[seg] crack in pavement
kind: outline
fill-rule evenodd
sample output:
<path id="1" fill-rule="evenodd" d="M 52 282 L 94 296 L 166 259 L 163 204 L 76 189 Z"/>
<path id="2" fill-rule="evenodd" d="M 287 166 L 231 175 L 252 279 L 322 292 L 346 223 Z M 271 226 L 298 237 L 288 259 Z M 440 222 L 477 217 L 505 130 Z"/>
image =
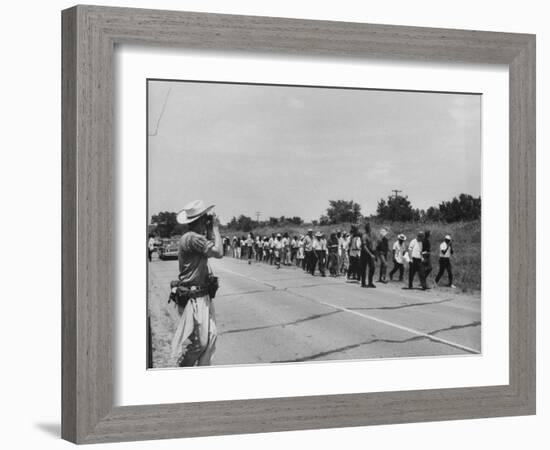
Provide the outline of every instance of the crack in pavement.
<path id="1" fill-rule="evenodd" d="M 357 348 L 363 346 L 379 343 L 402 344 L 420 340 L 429 339 L 432 334 L 453 330 L 471 327 L 479 326 L 482 322 L 476 321 L 471 323 L 463 325 L 454 325 L 450 327 L 436 330 L 428 333 L 428 336 L 413 336 L 402 340 L 386 339 L 377 338 L 355 344 L 352 344 L 335 349 L 299 358 L 286 360 L 272 361 L 272 363 L 306 362 L 331 355 L 337 353 Z M 468 351 L 460 347 L 459 349 L 472 354 L 478 354 L 481 352 L 476 352 Z M 436 341 L 432 341 L 434 342 L 453 347 L 452 345 Z"/>
<path id="2" fill-rule="evenodd" d="M 308 284 L 296 286 L 289 286 L 285 288 L 281 288 L 280 290 L 282 290 L 286 291 L 289 289 L 298 289 L 316 287 L 321 287 L 333 285 L 337 285 L 341 286 L 343 284 L 340 282 L 328 282 L 326 283 Z"/>
<path id="3" fill-rule="evenodd" d="M 297 297 L 302 298 L 314 303 L 332 308 L 338 311 L 347 312 L 375 322 L 389 326 L 415 335 L 414 338 L 430 339 L 432 341 L 459 349 L 469 353 L 480 354 L 479 350 L 430 334 L 407 326 L 372 316 L 358 310 L 347 308 L 325 301 L 302 294 L 292 290 L 298 288 L 290 286 L 282 290 Z M 274 285 L 252 277 L 247 276 L 237 272 L 227 269 L 221 269 L 221 270 L 249 280 L 255 281 L 269 287 L 274 291 L 280 290 Z M 448 329 L 464 328 L 464 326 L 455 326 Z M 445 329 L 434 331 L 434 334 L 445 331 Z M 476 321 L 470 326 L 477 326 Z"/>
<path id="4" fill-rule="evenodd" d="M 479 354 L 480 351 L 458 343 L 450 341 L 446 339 L 431 335 L 415 329 L 379 318 L 357 311 L 330 303 L 325 301 L 318 300 L 299 293 L 288 290 L 287 292 L 312 302 L 331 307 L 337 310 L 348 312 L 357 315 L 366 319 L 390 326 L 413 334 L 417 336 L 421 336 L 440 343 L 463 350 L 469 353 Z"/>
<path id="5" fill-rule="evenodd" d="M 216 296 L 216 298 L 228 297 L 242 295 L 246 295 L 260 293 L 271 292 L 279 289 L 274 288 L 268 289 L 259 289 L 247 291 L 239 292 L 228 293 L 219 295 Z"/>
<path id="6" fill-rule="evenodd" d="M 340 313 L 342 311 L 332 311 L 327 313 L 318 314 L 310 316 L 290 322 L 268 325 L 253 327 L 229 330 L 219 333 L 219 336 L 227 334 L 243 332 L 254 331 L 264 329 L 280 327 L 284 327 L 322 318 L 328 316 Z"/>
<path id="7" fill-rule="evenodd" d="M 433 331 L 429 333 L 428 334 L 432 335 L 443 332 L 450 331 L 467 328 L 472 327 L 480 326 L 482 322 L 478 321 L 475 321 L 468 324 L 462 325 L 452 325 L 452 326 L 436 330 Z"/>
<path id="8" fill-rule="evenodd" d="M 372 307 L 347 307 L 348 309 L 353 310 L 394 310 L 413 307 L 431 305 L 439 304 L 449 302 L 455 300 L 454 298 L 448 298 L 450 299 L 445 299 L 437 301 L 428 302 L 414 303 L 405 304 L 396 306 Z"/>

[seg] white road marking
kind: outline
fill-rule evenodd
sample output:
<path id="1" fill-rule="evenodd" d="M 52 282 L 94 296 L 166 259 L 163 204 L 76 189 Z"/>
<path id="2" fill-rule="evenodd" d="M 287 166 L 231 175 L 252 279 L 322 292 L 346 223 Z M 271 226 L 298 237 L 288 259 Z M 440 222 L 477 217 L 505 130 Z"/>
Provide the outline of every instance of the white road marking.
<path id="1" fill-rule="evenodd" d="M 368 314 L 353 310 L 324 301 L 323 301 L 289 290 L 293 288 L 286 288 L 284 291 L 314 303 L 321 304 L 328 307 L 345 312 L 394 328 L 444 344 L 461 349 L 469 353 L 480 354 L 480 351 L 458 343 L 445 339 L 399 324 L 382 319 L 377 318 Z M 243 278 L 263 284 L 273 288 L 277 290 L 277 286 L 271 284 L 256 278 L 244 275 L 226 268 L 216 267 L 216 270 L 220 270 Z"/>
<path id="2" fill-rule="evenodd" d="M 216 270 L 218 270 L 232 274 L 243 278 L 263 284 L 275 289 L 277 286 L 271 284 L 265 281 L 249 276 L 244 275 L 226 268 L 216 267 Z"/>

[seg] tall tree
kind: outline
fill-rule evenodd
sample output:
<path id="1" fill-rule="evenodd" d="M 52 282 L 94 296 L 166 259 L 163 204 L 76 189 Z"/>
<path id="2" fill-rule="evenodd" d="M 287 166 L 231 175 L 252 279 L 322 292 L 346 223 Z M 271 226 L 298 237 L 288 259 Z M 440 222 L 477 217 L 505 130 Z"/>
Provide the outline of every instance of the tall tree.
<path id="1" fill-rule="evenodd" d="M 481 217 L 481 197 L 474 197 L 468 194 L 461 193 L 459 197 L 455 197 L 450 201 L 442 202 L 439 206 L 440 213 L 442 217 L 446 222 L 467 221 L 476 220 Z"/>
<path id="2" fill-rule="evenodd" d="M 383 220 L 396 221 L 410 221 L 415 220 L 415 217 L 419 216 L 419 211 L 415 212 L 407 196 L 388 196 L 387 200 L 380 199 L 377 206 L 377 216 Z"/>
<path id="3" fill-rule="evenodd" d="M 361 206 L 357 203 L 352 200 L 348 201 L 344 200 L 329 200 L 329 207 L 326 212 L 326 216 L 331 224 L 347 222 L 350 223 L 355 223 L 360 219 L 361 215 Z"/>
<path id="4" fill-rule="evenodd" d="M 174 229 L 178 224 L 177 219 L 176 221 L 177 213 L 173 212 L 164 211 L 152 216 L 151 223 L 156 225 L 156 229 L 160 237 L 165 238 L 170 237 L 173 233 Z"/>

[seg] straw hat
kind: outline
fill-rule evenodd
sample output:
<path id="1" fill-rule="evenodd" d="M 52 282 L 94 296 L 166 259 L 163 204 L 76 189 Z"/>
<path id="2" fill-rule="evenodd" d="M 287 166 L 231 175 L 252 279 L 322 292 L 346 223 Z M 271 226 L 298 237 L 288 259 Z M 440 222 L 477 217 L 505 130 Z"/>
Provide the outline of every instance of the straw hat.
<path id="1" fill-rule="evenodd" d="M 186 205 L 182 210 L 177 213 L 176 219 L 178 223 L 183 224 L 188 224 L 196 220 L 207 213 L 214 208 L 215 205 L 210 205 L 207 208 L 202 200 L 195 200 Z"/>
<path id="2" fill-rule="evenodd" d="M 403 234 L 399 234 L 398 237 L 399 240 L 406 240 L 406 236 Z"/>

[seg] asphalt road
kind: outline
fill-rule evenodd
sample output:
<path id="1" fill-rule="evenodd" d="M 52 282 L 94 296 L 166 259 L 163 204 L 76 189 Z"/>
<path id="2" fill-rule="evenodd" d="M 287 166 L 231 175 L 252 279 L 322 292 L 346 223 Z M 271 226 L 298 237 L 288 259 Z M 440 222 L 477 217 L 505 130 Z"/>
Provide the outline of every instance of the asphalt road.
<path id="1" fill-rule="evenodd" d="M 312 276 L 295 267 L 283 267 L 279 270 L 264 263 L 250 264 L 228 257 L 210 261 L 213 269 L 220 279 L 220 288 L 214 301 L 219 334 L 216 352 L 213 361 L 214 365 L 245 364 L 396 357 L 475 354 L 481 351 L 481 315 L 479 294 L 465 294 L 446 288 L 437 288 L 427 291 L 402 289 L 403 283 L 378 284 L 378 289 L 362 289 L 358 284 L 346 282 L 344 278 Z M 173 304 L 167 304 L 170 280 L 177 278 L 177 261 L 154 261 L 149 264 L 149 312 L 151 320 L 154 367 L 170 367 L 170 344 L 178 316 Z"/>

